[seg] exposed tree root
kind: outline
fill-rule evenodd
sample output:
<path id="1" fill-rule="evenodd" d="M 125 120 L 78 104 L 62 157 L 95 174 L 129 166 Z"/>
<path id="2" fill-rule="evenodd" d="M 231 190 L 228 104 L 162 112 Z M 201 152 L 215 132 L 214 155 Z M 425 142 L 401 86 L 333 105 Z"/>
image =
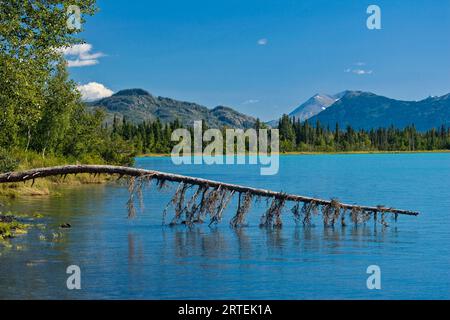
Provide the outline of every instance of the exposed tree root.
<path id="1" fill-rule="evenodd" d="M 242 194 L 241 192 L 239 195 L 239 201 L 237 210 L 236 214 L 232 219 L 230 223 L 232 227 L 236 227 L 243 226 L 245 223 L 245 216 L 249 211 L 251 206 L 253 195 L 249 192 L 245 192 L 243 198 L 241 202 Z"/>

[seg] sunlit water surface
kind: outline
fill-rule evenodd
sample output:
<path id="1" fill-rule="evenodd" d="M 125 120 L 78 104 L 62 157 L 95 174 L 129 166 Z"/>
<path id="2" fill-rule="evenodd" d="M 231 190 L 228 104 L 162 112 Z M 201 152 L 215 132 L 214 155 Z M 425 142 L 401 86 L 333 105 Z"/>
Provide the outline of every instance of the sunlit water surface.
<path id="1" fill-rule="evenodd" d="M 0 247 L 0 299 L 52 298 L 137 299 L 335 299 L 343 298 L 387 299 L 450 299 L 450 154 L 380 154 L 376 155 L 339 155 L 281 156 L 279 173 L 274 176 L 261 176 L 259 167 L 254 165 L 212 166 L 200 165 L 174 166 L 169 158 L 140 158 L 135 162 L 138 167 L 164 171 L 329 199 L 335 197 L 344 202 L 372 205 L 380 204 L 421 211 L 418 217 L 401 217 L 387 228 L 369 223 L 364 226 L 325 228 L 318 219 L 310 229 L 295 225 L 288 209 L 284 211 L 284 224 L 281 230 L 260 229 L 258 223 L 266 201 L 254 205 L 248 217 L 249 226 L 235 231 L 227 225 L 236 207 L 236 201 L 230 204 L 222 223 L 212 229 L 205 224 L 194 228 L 162 226 L 162 211 L 176 187 L 159 192 L 154 185 L 144 191 L 144 208 L 133 221 L 127 219 L 126 202 L 129 196 L 126 187 L 118 185 L 98 185 L 64 188 L 60 197 L 36 197 L 5 202 L 0 211 L 12 210 L 27 213 L 42 213 L 45 217 L 38 222 L 49 225 L 46 229 L 33 228 L 28 235 L 19 237 Z M 81 269 L 81 290 L 68 290 L 66 286 L 66 267 L 77 264 Z M 381 269 L 382 290 L 367 290 L 368 265 L 378 265 Z M 66 221 L 72 225 L 72 229 L 62 230 L 57 227 Z"/>

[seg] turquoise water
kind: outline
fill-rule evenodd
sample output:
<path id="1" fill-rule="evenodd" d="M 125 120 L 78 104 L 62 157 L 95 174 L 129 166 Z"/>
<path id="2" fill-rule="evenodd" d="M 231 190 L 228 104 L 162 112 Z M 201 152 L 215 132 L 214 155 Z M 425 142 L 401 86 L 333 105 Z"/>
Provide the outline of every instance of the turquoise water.
<path id="1" fill-rule="evenodd" d="M 236 202 L 231 203 L 221 224 L 213 228 L 203 225 L 190 229 L 183 226 L 171 227 L 161 226 L 163 208 L 173 194 L 174 188 L 158 192 L 154 186 L 144 191 L 144 208 L 134 220 L 127 220 L 125 203 L 128 197 L 126 187 L 117 185 L 76 187 L 63 189 L 61 197 L 44 197 L 23 199 L 5 203 L 2 209 L 45 214 L 44 222 L 50 226 L 44 230 L 32 229 L 28 235 L 12 240 L 8 247 L 0 245 L 0 298 L 46 298 L 203 299 L 450 299 L 450 154 L 381 154 L 377 155 L 335 155 L 281 156 L 279 175 L 261 177 L 258 166 L 242 165 L 224 166 L 174 166 L 168 158 L 139 158 L 136 165 L 140 167 L 324 198 L 336 197 L 343 202 L 370 205 L 384 205 L 421 211 L 418 217 L 403 217 L 386 228 L 371 222 L 364 226 L 326 227 L 317 219 L 314 227 L 295 226 L 289 209 L 284 212 L 284 224 L 281 230 L 259 229 L 258 223 L 266 202 L 255 204 L 248 217 L 249 227 L 232 230 L 227 223 L 234 213 Z M 74 264 L 81 268 L 81 290 L 67 290 L 66 285 L 66 267 Z M 368 265 L 378 265 L 381 269 L 381 290 L 367 290 Z M 68 221 L 73 227 L 69 230 L 58 230 L 57 225 Z"/>

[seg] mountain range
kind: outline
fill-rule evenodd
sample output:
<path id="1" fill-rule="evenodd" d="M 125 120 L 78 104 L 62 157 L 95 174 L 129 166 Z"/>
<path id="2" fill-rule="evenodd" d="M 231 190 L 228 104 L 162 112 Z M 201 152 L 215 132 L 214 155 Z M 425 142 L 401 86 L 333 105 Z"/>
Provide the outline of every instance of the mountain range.
<path id="1" fill-rule="evenodd" d="M 450 126 L 450 94 L 439 97 L 431 97 L 418 101 L 407 101 L 397 100 L 367 92 L 359 91 L 345 91 L 334 95 L 322 94 L 317 94 L 312 97 L 293 110 L 289 115 L 301 121 L 307 120 L 314 125 L 318 120 L 323 125 L 333 127 L 338 123 L 340 127 L 344 128 L 349 125 L 356 129 L 368 129 L 393 126 L 399 128 L 414 124 L 419 131 L 423 131 L 443 125 Z M 105 110 L 107 114 L 107 122 L 111 122 L 114 116 L 125 117 L 129 121 L 136 123 L 158 119 L 164 123 L 170 122 L 177 119 L 185 125 L 190 126 L 196 120 L 204 120 L 209 127 L 217 127 L 249 128 L 255 125 L 256 119 L 225 106 L 218 106 L 212 109 L 195 103 L 180 101 L 169 98 L 154 96 L 142 89 L 129 89 L 120 91 L 109 97 L 89 103 L 90 107 L 99 107 Z M 274 128 L 278 123 L 278 119 L 267 123 Z"/>
<path id="2" fill-rule="evenodd" d="M 393 126 L 397 128 L 403 128 L 412 124 L 420 131 L 425 131 L 432 128 L 438 128 L 443 125 L 450 126 L 450 94 L 439 97 L 431 97 L 418 101 L 407 101 L 397 100 L 374 94 L 374 93 L 358 91 L 346 91 L 338 95 L 340 97 L 331 105 L 327 107 L 322 111 L 309 119 L 310 123 L 315 123 L 319 120 L 322 125 L 333 127 L 337 122 L 342 129 L 349 125 L 355 129 L 368 129 Z"/>
<path id="3" fill-rule="evenodd" d="M 425 131 L 432 128 L 437 128 L 443 125 L 450 126 L 450 94 L 439 97 L 429 97 L 423 100 L 417 101 L 407 101 L 397 100 L 378 95 L 368 92 L 347 90 L 334 95 L 320 94 L 316 94 L 291 112 L 289 116 L 294 117 L 302 122 L 306 120 L 314 125 L 318 120 L 322 125 L 333 127 L 338 123 L 341 128 L 348 126 L 358 129 L 364 129 L 369 130 L 373 128 L 386 127 L 393 126 L 397 128 L 403 128 L 413 123 L 418 131 Z M 278 125 L 278 119 L 268 122 L 269 125 L 274 126 Z"/>
<path id="4" fill-rule="evenodd" d="M 235 128 L 249 128 L 255 125 L 256 119 L 225 106 L 218 106 L 212 109 L 206 107 L 195 103 L 180 101 L 164 97 L 154 96 L 142 89 L 127 89 L 118 92 L 109 97 L 88 103 L 88 106 L 92 108 L 100 108 L 106 111 L 106 122 L 111 123 L 115 115 L 121 119 L 124 117 L 129 121 L 136 124 L 146 121 L 153 121 L 158 118 L 162 123 L 172 122 L 177 119 L 185 126 L 193 126 L 193 121 L 200 120 L 204 120 L 209 127 L 218 128 L 225 126 Z"/>
<path id="5" fill-rule="evenodd" d="M 322 94 L 316 94 L 305 102 L 293 110 L 289 115 L 290 117 L 294 117 L 302 122 L 320 113 L 337 101 L 341 96 L 341 94 L 332 95 Z M 277 126 L 279 120 L 273 120 L 266 123 L 272 127 Z"/>

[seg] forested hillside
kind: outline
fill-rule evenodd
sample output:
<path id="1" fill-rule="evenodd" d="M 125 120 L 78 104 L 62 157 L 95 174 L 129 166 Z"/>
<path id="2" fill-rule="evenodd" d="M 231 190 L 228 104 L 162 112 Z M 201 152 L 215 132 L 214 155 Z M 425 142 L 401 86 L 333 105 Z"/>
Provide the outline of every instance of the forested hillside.
<path id="1" fill-rule="evenodd" d="M 204 121 L 208 126 L 218 128 L 226 126 L 236 128 L 249 128 L 255 125 L 256 119 L 236 111 L 230 107 L 220 106 L 210 109 L 204 106 L 195 103 L 176 100 L 171 98 L 155 96 L 142 89 L 128 89 L 120 91 L 109 97 L 89 103 L 90 108 L 99 108 L 107 114 L 106 122 L 111 123 L 114 117 L 120 118 L 124 118 L 129 122 L 136 124 L 158 120 L 165 124 L 172 122 L 176 120 L 186 126 L 192 126 L 194 121 Z"/>

